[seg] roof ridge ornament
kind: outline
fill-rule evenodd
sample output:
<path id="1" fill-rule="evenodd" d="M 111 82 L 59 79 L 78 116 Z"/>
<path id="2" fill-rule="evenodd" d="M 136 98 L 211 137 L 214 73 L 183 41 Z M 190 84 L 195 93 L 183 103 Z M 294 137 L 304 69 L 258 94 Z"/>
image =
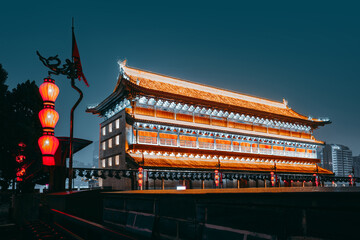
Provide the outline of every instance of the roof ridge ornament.
<path id="1" fill-rule="evenodd" d="M 287 108 L 288 106 L 288 102 L 284 97 L 283 99 L 283 103 Z"/>
<path id="2" fill-rule="evenodd" d="M 119 68 L 119 74 L 127 80 L 129 80 L 129 77 L 126 75 L 124 67 L 126 67 L 127 61 L 127 59 L 122 60 L 124 61 L 118 60 L 117 64 L 118 62 Z"/>

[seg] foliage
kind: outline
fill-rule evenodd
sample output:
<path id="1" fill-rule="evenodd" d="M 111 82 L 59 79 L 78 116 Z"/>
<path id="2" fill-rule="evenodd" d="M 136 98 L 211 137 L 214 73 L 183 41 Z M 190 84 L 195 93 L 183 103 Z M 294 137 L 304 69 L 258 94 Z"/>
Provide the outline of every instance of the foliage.
<path id="1" fill-rule="evenodd" d="M 28 79 L 25 83 L 18 84 L 11 92 L 7 90 L 5 83 L 7 76 L 7 74 L 0 64 L 0 112 L 1 110 L 0 127 L 1 135 L 3 136 L 0 140 L 0 163 L 1 177 L 7 182 L 14 178 L 15 176 L 17 165 L 15 158 L 19 150 L 18 143 L 22 142 L 26 144 L 24 155 L 26 156 L 26 160 L 25 164 L 36 164 L 41 163 L 41 154 L 37 142 L 38 138 L 42 135 L 42 130 L 41 125 L 38 119 L 38 113 L 42 108 L 42 99 L 39 93 L 38 87 L 33 80 L 31 83 Z"/>

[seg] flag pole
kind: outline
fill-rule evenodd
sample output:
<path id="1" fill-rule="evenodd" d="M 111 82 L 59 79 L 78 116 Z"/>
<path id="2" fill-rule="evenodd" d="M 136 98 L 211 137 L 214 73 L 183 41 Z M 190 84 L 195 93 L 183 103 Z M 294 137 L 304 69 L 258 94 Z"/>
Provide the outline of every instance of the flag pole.
<path id="1" fill-rule="evenodd" d="M 69 185 L 69 191 L 71 191 L 73 187 L 73 137 L 73 133 L 74 115 L 74 111 L 81 101 L 83 97 L 83 93 L 82 92 L 79 88 L 75 86 L 75 81 L 74 74 L 71 74 L 71 87 L 77 91 L 80 95 L 79 98 L 72 108 L 71 110 L 70 117 L 70 136 L 69 163 L 69 182 L 68 187 Z M 74 47 L 74 18 L 72 18 L 72 52 L 71 56 L 72 66 L 74 66 L 73 72 L 74 71 L 76 71 L 76 67 L 74 61 L 73 53 Z"/>

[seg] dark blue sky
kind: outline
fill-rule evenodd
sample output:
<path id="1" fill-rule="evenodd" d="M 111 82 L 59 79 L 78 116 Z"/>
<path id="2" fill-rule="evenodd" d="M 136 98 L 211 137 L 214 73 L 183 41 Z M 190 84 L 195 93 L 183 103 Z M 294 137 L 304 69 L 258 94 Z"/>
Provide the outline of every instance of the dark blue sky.
<path id="1" fill-rule="evenodd" d="M 0 62 L 9 74 L 7 83 L 11 88 L 28 79 L 35 80 L 39 86 L 47 73 L 35 54 L 36 49 L 46 56 L 58 54 L 63 59 L 71 56 L 71 17 L 75 17 L 75 30 L 84 72 L 90 85 L 89 89 L 82 83 L 77 83 L 84 91 L 85 97 L 75 114 L 75 137 L 97 141 L 101 119 L 85 112 L 86 105 L 100 102 L 110 94 L 116 83 L 118 72 L 117 60 L 127 58 L 130 66 L 253 95 L 281 101 L 284 96 L 293 109 L 300 113 L 317 117 L 329 117 L 333 123 L 316 131 L 315 136 L 327 142 L 348 145 L 356 155 L 360 153 L 359 95 L 360 57 L 360 18 L 358 1 L 301 1 L 295 2 L 254 1 L 242 5 L 234 1 L 188 1 L 59 1 L 55 4 L 48 1 L 7 1 L 0 5 Z M 78 95 L 70 87 L 70 82 L 65 77 L 55 77 L 61 92 L 55 105 L 60 116 L 55 135 L 62 136 L 69 134 L 69 112 Z M 91 162 L 93 147 L 89 146 L 74 158 Z"/>

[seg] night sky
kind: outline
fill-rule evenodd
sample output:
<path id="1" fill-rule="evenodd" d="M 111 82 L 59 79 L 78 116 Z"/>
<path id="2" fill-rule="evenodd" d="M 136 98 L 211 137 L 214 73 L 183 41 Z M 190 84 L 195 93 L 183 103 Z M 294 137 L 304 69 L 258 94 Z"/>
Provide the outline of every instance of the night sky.
<path id="1" fill-rule="evenodd" d="M 291 108 L 304 115 L 315 117 L 329 117 L 333 123 L 314 132 L 316 137 L 329 143 L 337 143 L 349 146 L 355 155 L 360 154 L 360 113 L 359 109 L 360 91 L 360 18 L 358 1 L 283 1 L 251 1 L 250 5 L 224 1 L 205 1 L 196 3 L 183 1 L 59 1 L 55 4 L 48 1 L 7 1 L 0 4 L 0 62 L 9 74 L 7 82 L 10 88 L 29 79 L 40 85 L 48 71 L 37 58 L 36 49 L 46 57 L 58 54 L 61 59 L 71 58 L 71 18 L 75 17 L 75 32 L 85 75 L 90 85 L 88 89 L 83 82 L 76 81 L 85 95 L 75 114 L 75 137 L 98 141 L 100 118 L 85 112 L 87 105 L 98 103 L 110 94 L 115 86 L 119 70 L 116 61 L 127 58 L 129 66 L 188 80 L 279 101 L 287 99 Z M 60 117 L 55 132 L 57 136 L 68 136 L 70 110 L 78 95 L 70 86 L 70 81 L 64 77 L 54 77 L 61 91 L 55 105 Z M 75 159 L 87 162 L 92 162 L 93 144 L 75 155 Z"/>

